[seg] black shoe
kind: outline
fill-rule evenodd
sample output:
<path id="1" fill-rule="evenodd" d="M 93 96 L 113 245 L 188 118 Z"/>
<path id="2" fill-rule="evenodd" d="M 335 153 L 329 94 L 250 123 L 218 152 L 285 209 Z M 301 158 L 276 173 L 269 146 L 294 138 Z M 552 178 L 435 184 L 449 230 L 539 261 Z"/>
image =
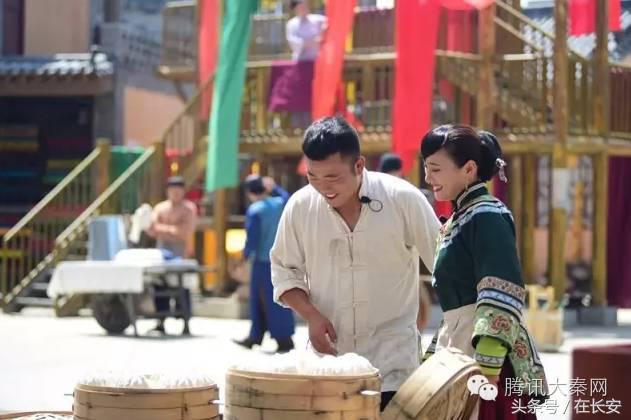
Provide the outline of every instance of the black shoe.
<path id="1" fill-rule="evenodd" d="M 243 340 L 233 340 L 234 343 L 239 345 L 243 347 L 248 349 L 252 349 L 253 345 L 260 344 L 255 342 L 249 338 L 247 338 Z"/>
<path id="2" fill-rule="evenodd" d="M 295 347 L 292 338 L 287 338 L 285 339 L 277 339 L 278 347 L 276 351 L 278 353 L 286 353 L 294 349 Z"/>
<path id="3" fill-rule="evenodd" d="M 161 334 L 165 334 L 165 328 L 163 323 L 161 321 L 156 327 L 149 331 L 152 332 L 157 332 Z"/>

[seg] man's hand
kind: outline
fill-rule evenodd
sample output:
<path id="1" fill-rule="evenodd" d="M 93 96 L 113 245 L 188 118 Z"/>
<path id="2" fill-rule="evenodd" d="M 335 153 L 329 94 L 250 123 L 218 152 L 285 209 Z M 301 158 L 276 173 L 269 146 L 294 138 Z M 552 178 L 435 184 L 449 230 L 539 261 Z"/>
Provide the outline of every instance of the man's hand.
<path id="1" fill-rule="evenodd" d="M 337 340 L 335 329 L 330 321 L 320 313 L 316 311 L 306 319 L 308 326 L 310 342 L 316 351 L 325 354 L 337 355 L 337 351 L 333 345 Z"/>

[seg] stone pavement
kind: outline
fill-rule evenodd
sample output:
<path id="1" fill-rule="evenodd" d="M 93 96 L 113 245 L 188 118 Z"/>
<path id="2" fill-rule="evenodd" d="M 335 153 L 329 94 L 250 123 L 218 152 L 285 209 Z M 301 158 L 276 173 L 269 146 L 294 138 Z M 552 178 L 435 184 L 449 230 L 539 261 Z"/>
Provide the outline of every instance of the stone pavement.
<path id="1" fill-rule="evenodd" d="M 73 386 L 81 375 L 99 368 L 118 367 L 134 367 L 151 373 L 163 367 L 188 369 L 197 368 L 212 375 L 221 386 L 225 369 L 239 359 L 253 353 L 232 343 L 230 339 L 246 337 L 250 323 L 243 320 L 192 318 L 191 327 L 194 336 L 184 338 L 177 335 L 183 326 L 179 320 L 168 320 L 166 325 L 168 336 L 145 335 L 154 325 L 153 321 L 139 321 L 140 339 L 132 336 L 107 336 L 92 317 L 55 318 L 50 311 L 31 309 L 17 315 L 0 314 L 0 411 L 71 410 Z M 571 349 L 580 346 L 604 345 L 618 343 L 631 343 L 631 315 L 625 311 L 621 317 L 622 326 L 615 328 L 579 328 L 567 332 L 565 344 L 559 353 L 544 353 L 542 357 L 550 382 L 567 383 L 571 375 Z M 559 398 L 556 414 L 540 415 L 539 419 L 569 419 L 569 415 L 561 415 L 567 401 Z M 299 326 L 295 340 L 298 347 L 305 348 L 307 340 L 306 327 Z M 271 354 L 275 348 L 275 341 L 266 339 L 261 349 L 255 351 Z M 430 342 L 432 330 L 423 335 L 424 346 Z"/>

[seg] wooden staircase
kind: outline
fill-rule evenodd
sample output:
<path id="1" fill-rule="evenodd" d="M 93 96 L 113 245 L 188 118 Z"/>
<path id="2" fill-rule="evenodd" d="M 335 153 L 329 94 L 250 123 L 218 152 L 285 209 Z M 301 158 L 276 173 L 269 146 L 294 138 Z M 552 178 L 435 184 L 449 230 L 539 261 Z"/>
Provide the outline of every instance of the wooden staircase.
<path id="1" fill-rule="evenodd" d="M 109 161 L 108 144 L 103 142 L 88 156 L 37 205 L 4 236 L 0 253 L 0 303 L 5 312 L 16 312 L 28 306 L 54 307 L 58 315 L 72 315 L 86 303 L 82 297 L 64 296 L 53 302 L 47 297 L 46 290 L 55 265 L 63 260 L 84 260 L 87 255 L 87 228 L 91 219 L 96 216 L 106 214 L 132 214 L 138 204 L 145 202 L 154 204 L 164 198 L 165 161 L 170 161 L 185 178 L 189 187 L 200 175 L 205 167 L 206 137 L 203 132 L 207 122 L 208 113 L 204 106 L 209 95 L 212 80 L 208 80 L 198 91 L 168 128 L 160 140 L 146 150 L 119 176 L 110 183 L 107 176 Z"/>

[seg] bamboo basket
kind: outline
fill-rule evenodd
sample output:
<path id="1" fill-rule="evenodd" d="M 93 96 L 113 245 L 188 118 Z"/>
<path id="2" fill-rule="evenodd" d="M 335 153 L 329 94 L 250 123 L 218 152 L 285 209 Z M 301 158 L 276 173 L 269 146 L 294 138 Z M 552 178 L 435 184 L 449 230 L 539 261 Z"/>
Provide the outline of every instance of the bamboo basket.
<path id="1" fill-rule="evenodd" d="M 467 382 L 470 377 L 481 373 L 480 369 L 474 360 L 459 350 L 452 348 L 447 348 L 439 351 L 426 360 L 400 388 L 384 411 L 381 418 L 385 420 L 413 420 L 462 419 L 469 419 L 478 401 L 478 396 L 470 393 L 467 387 Z"/>
<path id="2" fill-rule="evenodd" d="M 536 285 L 527 285 L 529 305 L 526 311 L 524 311 L 524 320 L 529 333 L 530 333 L 536 344 L 538 349 L 542 351 L 555 352 L 559 350 L 562 345 L 564 340 L 563 321 L 563 310 L 559 308 L 554 308 L 554 289 L 551 287 L 543 287 Z"/>
<path id="3" fill-rule="evenodd" d="M 226 374 L 224 420 L 379 420 L 380 390 L 381 383 L 377 372 L 358 376 L 315 376 L 254 372 L 231 369 Z"/>
<path id="4" fill-rule="evenodd" d="M 172 389 L 135 389 L 77 385 L 74 392 L 73 414 L 75 420 L 202 420 L 219 419 L 219 413 L 215 402 L 218 398 L 218 389 L 216 385 L 203 387 Z"/>

